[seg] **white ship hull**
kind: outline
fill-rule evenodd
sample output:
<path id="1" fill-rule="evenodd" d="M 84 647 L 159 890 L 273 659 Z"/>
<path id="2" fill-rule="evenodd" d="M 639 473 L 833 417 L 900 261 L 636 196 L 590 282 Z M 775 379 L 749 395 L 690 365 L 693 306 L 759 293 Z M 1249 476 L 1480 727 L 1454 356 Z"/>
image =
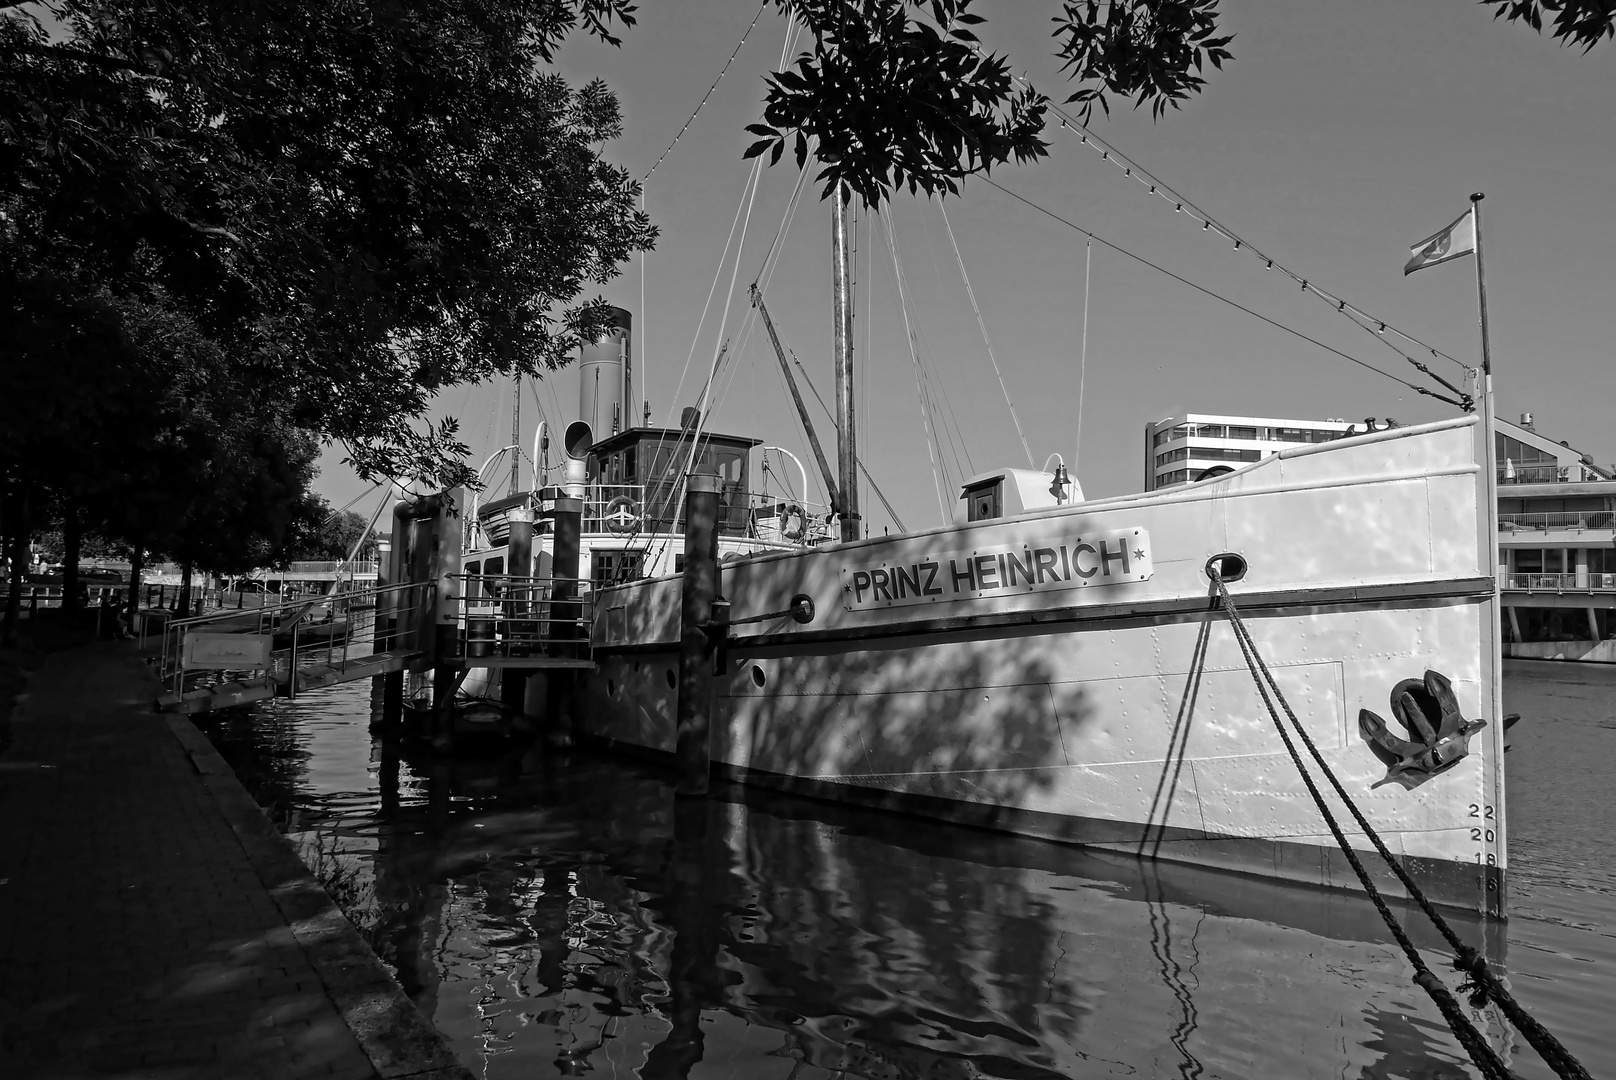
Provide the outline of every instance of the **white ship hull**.
<path id="1" fill-rule="evenodd" d="M 1243 556 L 1250 571 L 1230 587 L 1264 659 L 1307 730 L 1368 819 L 1432 897 L 1451 906 L 1502 914 L 1507 860 L 1499 694 L 1498 607 L 1478 424 L 1469 418 L 1299 448 L 1193 487 L 1037 511 L 1017 517 L 723 563 L 721 586 L 735 621 L 788 608 L 797 593 L 814 599 L 815 618 L 804 626 L 787 617 L 732 628 L 713 718 L 713 761 L 743 781 L 1080 843 L 1336 887 L 1358 887 L 1263 707 L 1228 622 L 1212 601 L 1206 560 L 1225 552 Z M 597 669 L 586 682 L 579 734 L 646 751 L 673 751 L 681 581 L 665 577 L 607 589 L 596 595 L 593 643 Z M 1460 761 L 1409 784 L 1394 782 L 1358 731 L 1361 708 L 1388 718 L 1391 688 L 1433 669 L 1450 679 L 1465 718 L 1487 720 Z M 1371 846 L 1354 825 L 1348 840 L 1366 852 Z"/>

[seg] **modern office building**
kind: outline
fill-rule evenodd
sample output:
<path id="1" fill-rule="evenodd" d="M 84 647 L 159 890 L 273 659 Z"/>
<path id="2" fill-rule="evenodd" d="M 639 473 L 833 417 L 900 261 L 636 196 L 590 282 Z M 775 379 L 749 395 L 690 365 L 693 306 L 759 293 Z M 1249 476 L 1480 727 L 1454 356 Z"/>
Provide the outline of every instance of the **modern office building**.
<path id="1" fill-rule="evenodd" d="M 1523 415 L 1519 424 L 1497 421 L 1497 449 L 1500 582 L 1506 616 L 1503 635 L 1506 657 L 1616 662 L 1616 466 L 1597 466 L 1589 456 L 1536 432 L 1530 414 Z"/>
<path id="2" fill-rule="evenodd" d="M 1500 584 L 1505 615 L 1502 631 L 1504 653 L 1507 657 L 1616 662 L 1616 466 L 1600 466 L 1588 455 L 1536 432 L 1530 413 L 1518 423 L 1496 421 Z M 1145 425 L 1146 491 L 1184 484 L 1257 460 L 1295 444 L 1327 441 L 1385 426 L 1388 421 L 1300 420 L 1187 413 Z"/>
<path id="3" fill-rule="evenodd" d="M 1323 442 L 1365 431 L 1367 421 L 1327 420 L 1301 420 L 1185 413 L 1145 425 L 1145 490 L 1149 491 L 1195 481 L 1207 475 L 1210 470 L 1227 471 L 1262 459 L 1295 444 Z"/>

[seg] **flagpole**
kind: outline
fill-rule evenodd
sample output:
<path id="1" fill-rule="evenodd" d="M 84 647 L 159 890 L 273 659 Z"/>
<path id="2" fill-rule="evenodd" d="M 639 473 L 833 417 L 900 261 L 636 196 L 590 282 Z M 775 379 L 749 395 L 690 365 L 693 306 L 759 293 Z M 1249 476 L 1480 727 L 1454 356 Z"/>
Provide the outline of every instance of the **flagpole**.
<path id="1" fill-rule="evenodd" d="M 1473 222 L 1475 237 L 1479 317 L 1481 338 L 1482 372 L 1489 396 L 1491 375 L 1490 346 L 1482 246 L 1482 236 L 1480 203 L 1486 195 L 1478 192 L 1471 195 Z"/>
<path id="2" fill-rule="evenodd" d="M 1493 578 L 1497 581 L 1497 501 L 1496 424 L 1490 353 L 1490 342 L 1484 268 L 1480 203 L 1485 196 L 1479 192 L 1471 195 L 1475 250 L 1475 257 L 1481 349 L 1481 367 L 1477 380 L 1484 432 L 1486 477 L 1482 489 L 1489 503 L 1484 516 L 1490 535 L 1487 547 Z"/>
<path id="3" fill-rule="evenodd" d="M 1487 505 L 1481 519 L 1487 535 L 1482 538 L 1493 580 L 1493 601 L 1490 618 L 1483 619 L 1482 639 L 1485 644 L 1483 685 L 1489 696 L 1484 705 L 1499 721 L 1493 734 L 1492 797 L 1499 809 L 1494 853 L 1499 865 L 1507 865 L 1508 840 L 1504 790 L 1502 696 L 1502 620 L 1505 615 L 1499 569 L 1497 438 L 1483 254 L 1480 203 L 1485 193 L 1476 192 L 1470 196 L 1473 217 L 1481 354 L 1478 388 L 1482 412 L 1485 481 L 1481 489 Z M 1489 899 L 1489 910 L 1504 911 L 1503 878 L 1499 880 L 1499 892 Z"/>

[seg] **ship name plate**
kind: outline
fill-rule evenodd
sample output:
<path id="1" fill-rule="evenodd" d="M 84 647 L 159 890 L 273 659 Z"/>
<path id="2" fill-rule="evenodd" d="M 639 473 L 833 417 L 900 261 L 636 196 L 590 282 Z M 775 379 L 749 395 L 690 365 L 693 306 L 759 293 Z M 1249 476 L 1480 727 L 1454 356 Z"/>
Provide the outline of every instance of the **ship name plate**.
<path id="1" fill-rule="evenodd" d="M 1052 592 L 1146 581 L 1153 575 L 1149 532 L 1140 528 L 1065 537 L 1041 538 L 1034 543 L 988 545 L 977 548 L 931 554 L 908 561 L 885 560 L 875 565 L 846 565 L 841 570 L 844 607 L 850 611 L 974 600 L 1005 595 Z"/>

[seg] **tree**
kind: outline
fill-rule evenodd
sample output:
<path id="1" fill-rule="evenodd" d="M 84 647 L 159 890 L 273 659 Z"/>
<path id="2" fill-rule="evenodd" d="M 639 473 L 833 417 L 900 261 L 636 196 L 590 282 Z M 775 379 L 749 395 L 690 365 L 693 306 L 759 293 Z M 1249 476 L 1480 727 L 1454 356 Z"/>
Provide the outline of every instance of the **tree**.
<path id="1" fill-rule="evenodd" d="M 75 296 L 73 282 L 16 277 L 11 264 L 0 259 L 0 312 L 11 332 L 0 344 L 0 366 L 7 374 L 7 393 L 0 396 L 0 474 L 7 498 L 6 530 L 12 551 L 25 550 L 28 538 L 55 520 L 61 523 L 67 594 L 72 599 L 82 530 L 125 543 L 131 550 L 133 593 L 143 556 L 165 552 L 188 566 L 226 573 L 277 559 L 314 474 L 316 440 L 291 425 L 277 396 L 245 394 L 231 375 L 233 360 L 192 320 L 156 291 L 145 297 Z M 15 558 L 6 628 L 15 624 L 21 560 Z"/>
<path id="2" fill-rule="evenodd" d="M 308 515 L 299 534 L 290 540 L 283 554 L 288 560 L 343 560 L 353 554 L 362 559 L 374 557 L 378 549 L 378 542 L 368 519 L 353 511 L 333 512 L 323 497 L 313 496 L 312 514 Z"/>
<path id="3" fill-rule="evenodd" d="M 231 378 L 286 394 L 293 423 L 348 442 L 360 471 L 412 472 L 457 481 L 466 471 L 453 425 L 414 430 L 434 391 L 456 382 L 553 369 L 607 322 L 606 304 L 580 296 L 655 239 L 628 174 L 603 160 L 598 146 L 620 131 L 617 102 L 599 81 L 574 90 L 548 68 L 554 51 L 574 28 L 611 41 L 610 26 L 633 22 L 629 0 L 469 0 L 456 4 L 381 4 L 357 0 L 48 0 L 54 31 L 14 7 L 0 18 L 0 204 L 27 269 L 121 296 L 153 281 L 214 340 L 242 358 Z"/>

